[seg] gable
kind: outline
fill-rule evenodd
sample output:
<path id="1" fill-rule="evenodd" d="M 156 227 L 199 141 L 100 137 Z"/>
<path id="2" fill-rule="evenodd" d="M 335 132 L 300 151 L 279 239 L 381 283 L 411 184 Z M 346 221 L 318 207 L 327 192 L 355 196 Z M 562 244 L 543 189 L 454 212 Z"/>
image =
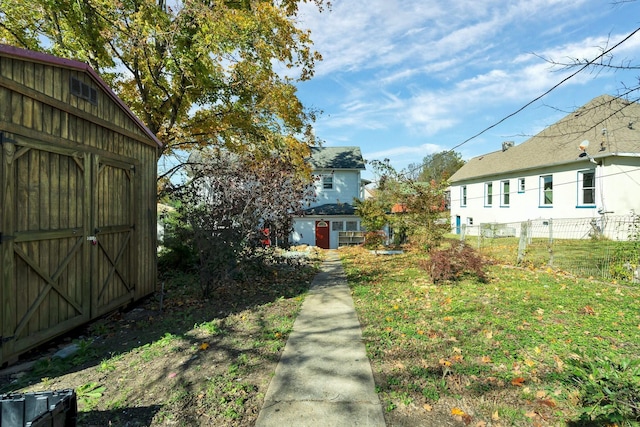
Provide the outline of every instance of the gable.
<path id="1" fill-rule="evenodd" d="M 4 88 L 33 99 L 44 105 L 60 110 L 107 128 L 116 128 L 128 137 L 156 147 L 163 146 L 157 138 L 90 66 L 84 63 L 43 53 L 0 44 L 0 89 Z M 23 71 L 13 73 L 18 69 Z"/>
<path id="2" fill-rule="evenodd" d="M 602 94 L 521 144 L 473 158 L 469 161 L 450 178 L 452 183 L 502 174 L 552 166 L 576 163 L 576 168 L 585 166 L 590 161 L 585 157 L 578 157 L 581 153 L 579 146 L 585 139 L 590 142 L 587 152 L 595 159 L 618 155 L 640 154 L 640 104 Z"/>
<path id="3" fill-rule="evenodd" d="M 351 146 L 346 147 L 312 147 L 309 162 L 313 168 L 317 170 L 322 169 L 344 169 L 365 170 L 365 163 L 359 147 Z"/>

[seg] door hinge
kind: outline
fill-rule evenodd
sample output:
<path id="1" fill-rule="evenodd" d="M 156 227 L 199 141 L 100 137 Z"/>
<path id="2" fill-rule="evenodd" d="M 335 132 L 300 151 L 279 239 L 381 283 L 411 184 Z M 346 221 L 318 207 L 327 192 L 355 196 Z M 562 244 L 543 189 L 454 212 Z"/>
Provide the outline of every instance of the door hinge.
<path id="1" fill-rule="evenodd" d="M 0 132 L 0 145 L 7 143 L 15 144 L 17 143 L 16 141 L 9 138 L 8 138 L 4 132 Z"/>
<path id="2" fill-rule="evenodd" d="M 0 233 L 0 244 L 1 244 L 6 241 L 14 240 L 15 238 L 15 236 L 13 236 L 7 235 L 1 232 Z"/>
<path id="3" fill-rule="evenodd" d="M 14 336 L 6 337 L 0 336 L 0 347 L 1 347 L 6 343 L 14 339 L 16 337 Z"/>

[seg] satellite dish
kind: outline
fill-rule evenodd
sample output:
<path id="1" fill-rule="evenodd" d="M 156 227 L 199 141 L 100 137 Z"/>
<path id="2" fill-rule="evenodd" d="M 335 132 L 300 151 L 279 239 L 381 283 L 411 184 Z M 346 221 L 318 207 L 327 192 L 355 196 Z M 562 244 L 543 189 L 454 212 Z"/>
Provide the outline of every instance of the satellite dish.
<path id="1" fill-rule="evenodd" d="M 585 151 L 588 146 L 589 146 L 589 141 L 587 140 L 585 140 L 580 143 L 579 148 L 581 151 Z"/>

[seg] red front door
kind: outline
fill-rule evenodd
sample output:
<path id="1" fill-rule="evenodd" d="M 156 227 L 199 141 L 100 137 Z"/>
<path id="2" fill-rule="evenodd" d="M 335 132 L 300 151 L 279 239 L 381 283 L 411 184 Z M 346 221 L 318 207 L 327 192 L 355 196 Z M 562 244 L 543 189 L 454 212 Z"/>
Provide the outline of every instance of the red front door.
<path id="1" fill-rule="evenodd" d="M 323 249 L 330 249 L 330 244 L 329 223 L 325 221 L 316 221 L 315 226 L 315 230 L 316 246 L 317 246 Z"/>

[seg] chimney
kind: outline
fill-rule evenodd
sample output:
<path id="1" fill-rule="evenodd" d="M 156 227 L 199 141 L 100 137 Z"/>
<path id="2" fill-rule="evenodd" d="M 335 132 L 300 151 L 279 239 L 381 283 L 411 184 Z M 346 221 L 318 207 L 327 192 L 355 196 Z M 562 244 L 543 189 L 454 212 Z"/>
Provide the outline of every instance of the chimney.
<path id="1" fill-rule="evenodd" d="M 505 141 L 503 142 L 502 143 L 502 150 L 503 152 L 508 150 L 509 148 L 514 146 L 515 145 L 514 141 Z"/>

